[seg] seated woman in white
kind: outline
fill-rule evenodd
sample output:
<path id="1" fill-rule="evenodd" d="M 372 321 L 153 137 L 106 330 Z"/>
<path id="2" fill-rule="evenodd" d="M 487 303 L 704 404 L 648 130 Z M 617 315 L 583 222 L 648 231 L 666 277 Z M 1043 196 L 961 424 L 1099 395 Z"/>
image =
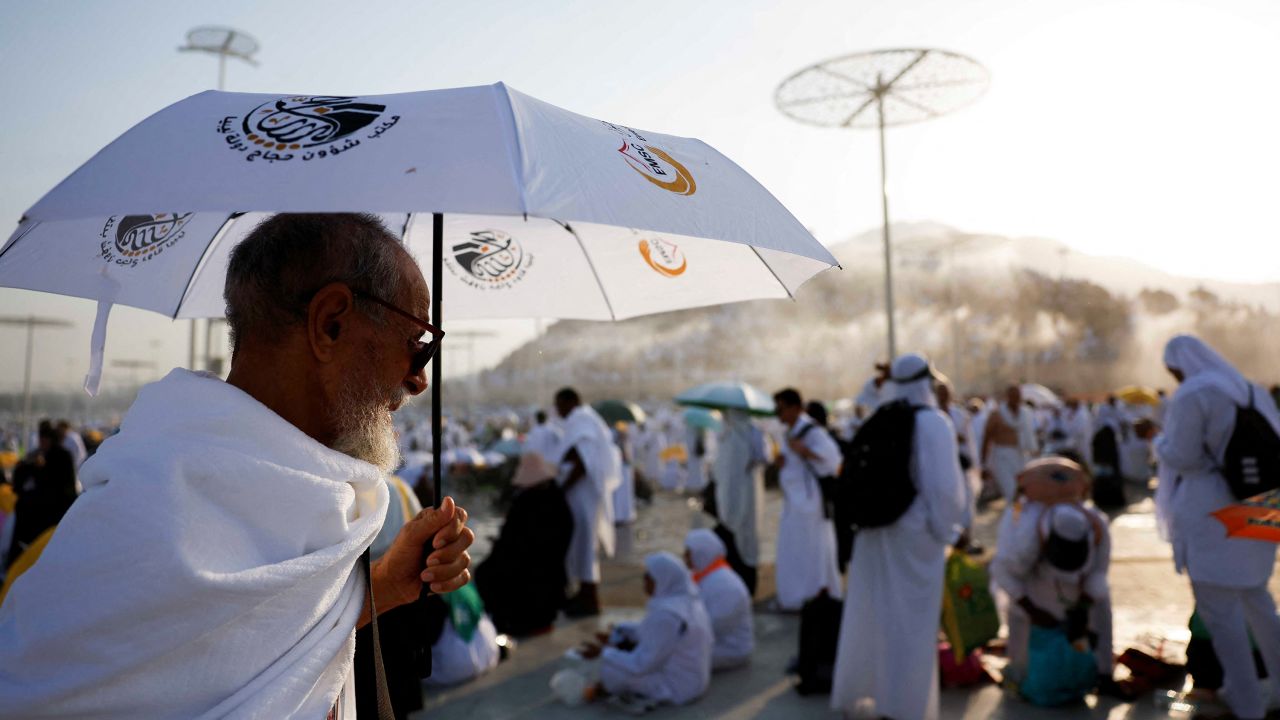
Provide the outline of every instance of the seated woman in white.
<path id="1" fill-rule="evenodd" d="M 752 600 L 744 581 L 732 570 L 725 557 L 727 549 L 722 540 L 710 529 L 694 529 L 687 536 L 685 558 L 710 619 L 714 636 L 712 656 L 712 670 L 719 670 L 739 667 L 750 662 L 754 647 Z"/>
<path id="2" fill-rule="evenodd" d="M 496 628 L 485 612 L 480 595 L 471 583 L 441 597 L 448 607 L 448 615 L 438 638 L 432 647 L 432 674 L 425 680 L 428 684 L 440 686 L 455 685 L 470 681 L 496 667 L 500 659 Z"/>
<path id="3" fill-rule="evenodd" d="M 686 704 L 696 699 L 707 691 L 710 679 L 713 636 L 710 621 L 690 574 L 680 560 L 670 553 L 654 553 L 645 558 L 645 592 L 651 596 L 643 622 L 621 624 L 615 628 L 605 646 L 589 646 L 582 651 L 585 657 L 599 656 L 601 661 L 599 690 L 611 695 L 635 695 L 654 703 Z"/>

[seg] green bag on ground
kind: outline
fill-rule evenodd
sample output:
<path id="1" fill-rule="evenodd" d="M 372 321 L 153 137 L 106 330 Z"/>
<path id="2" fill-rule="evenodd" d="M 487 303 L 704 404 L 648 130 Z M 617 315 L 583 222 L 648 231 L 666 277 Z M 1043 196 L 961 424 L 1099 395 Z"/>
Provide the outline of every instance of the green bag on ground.
<path id="1" fill-rule="evenodd" d="M 961 552 L 952 551 L 946 562 L 942 620 L 943 629 L 959 664 L 974 650 L 983 646 L 997 636 L 1000 623 L 993 597 L 989 589 L 989 577 L 986 565 Z"/>

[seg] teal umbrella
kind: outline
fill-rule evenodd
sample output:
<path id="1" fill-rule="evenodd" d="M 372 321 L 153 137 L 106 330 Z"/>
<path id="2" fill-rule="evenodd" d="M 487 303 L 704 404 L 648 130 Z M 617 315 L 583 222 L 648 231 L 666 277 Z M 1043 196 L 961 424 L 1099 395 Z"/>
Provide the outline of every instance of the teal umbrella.
<path id="1" fill-rule="evenodd" d="M 774 406 L 771 396 L 746 383 L 738 382 L 714 382 L 700 385 L 680 393 L 675 399 L 677 404 L 694 407 L 722 410 L 733 409 L 742 410 L 754 415 L 769 416 L 774 415 Z"/>
<path id="2" fill-rule="evenodd" d="M 705 408 L 699 407 L 687 407 L 683 414 L 684 420 L 687 425 L 691 427 L 703 428 L 717 432 L 722 429 L 722 420 L 719 412 Z"/>
<path id="3" fill-rule="evenodd" d="M 612 427 L 619 422 L 632 424 L 645 422 L 645 413 L 640 407 L 633 403 L 617 400 L 605 400 L 594 403 L 592 406 L 605 422 Z"/>

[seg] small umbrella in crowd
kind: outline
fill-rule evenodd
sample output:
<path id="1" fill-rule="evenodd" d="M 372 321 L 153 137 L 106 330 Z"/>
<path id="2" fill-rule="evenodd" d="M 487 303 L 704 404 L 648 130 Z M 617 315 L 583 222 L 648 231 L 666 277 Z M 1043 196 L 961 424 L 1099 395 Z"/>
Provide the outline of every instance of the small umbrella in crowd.
<path id="1" fill-rule="evenodd" d="M 643 410 L 636 404 L 629 402 L 617 400 L 605 400 L 594 403 L 592 407 L 611 428 L 619 423 L 628 424 L 636 424 L 645 422 L 646 416 Z"/>
<path id="2" fill-rule="evenodd" d="M 746 383 L 738 382 L 713 382 L 700 385 L 685 391 L 676 396 L 675 402 L 680 405 L 720 410 L 736 409 L 758 416 L 770 416 L 774 414 L 774 405 L 771 396 Z"/>
<path id="3" fill-rule="evenodd" d="M 1118 389 L 1114 394 L 1120 400 L 1130 405 L 1141 405 L 1156 406 L 1160 404 L 1160 399 L 1156 391 L 1146 387 L 1130 385 Z"/>
<path id="4" fill-rule="evenodd" d="M 1056 407 L 1060 407 L 1062 402 L 1058 395 L 1044 385 L 1033 383 L 1026 383 L 1021 386 L 1022 399 L 1031 403 L 1035 406 L 1043 408 Z"/>
<path id="5" fill-rule="evenodd" d="M 1212 513 L 1227 529 L 1229 536 L 1280 543 L 1280 488 L 1251 497 L 1237 504 L 1230 505 Z"/>
<path id="6" fill-rule="evenodd" d="M 715 432 L 719 432 L 723 425 L 720 412 L 701 407 L 689 407 L 684 410 L 683 417 L 684 421 L 687 426 L 705 429 Z"/>
<path id="7" fill-rule="evenodd" d="M 432 325 L 442 331 L 446 306 L 451 319 L 532 317 L 607 320 L 750 299 L 787 298 L 816 273 L 837 265 L 836 260 L 769 192 L 739 166 L 699 140 L 641 130 L 572 113 L 499 85 L 373 96 L 253 94 L 206 91 L 176 103 L 147 118 L 112 142 L 33 205 L 0 251 L 0 285 L 98 300 L 86 390 L 97 391 L 110 306 L 121 303 L 178 318 L 222 318 L 225 272 L 230 253 L 261 219 L 278 212 L 369 212 L 378 214 L 430 273 Z M 432 364 L 433 452 L 441 452 L 441 355 Z M 438 499 L 442 462 L 433 462 Z"/>

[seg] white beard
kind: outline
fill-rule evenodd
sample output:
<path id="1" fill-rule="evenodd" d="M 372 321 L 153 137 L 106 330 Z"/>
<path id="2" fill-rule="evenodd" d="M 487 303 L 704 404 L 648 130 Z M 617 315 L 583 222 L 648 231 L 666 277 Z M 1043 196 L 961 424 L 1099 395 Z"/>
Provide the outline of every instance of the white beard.
<path id="1" fill-rule="evenodd" d="M 331 449 L 376 466 L 388 475 L 400 465 L 400 452 L 392 416 L 388 408 L 393 405 L 398 405 L 406 399 L 408 392 L 402 387 L 398 387 L 387 397 L 383 397 L 375 387 L 359 387 L 352 383 L 343 386 L 338 396 L 340 432 Z"/>

